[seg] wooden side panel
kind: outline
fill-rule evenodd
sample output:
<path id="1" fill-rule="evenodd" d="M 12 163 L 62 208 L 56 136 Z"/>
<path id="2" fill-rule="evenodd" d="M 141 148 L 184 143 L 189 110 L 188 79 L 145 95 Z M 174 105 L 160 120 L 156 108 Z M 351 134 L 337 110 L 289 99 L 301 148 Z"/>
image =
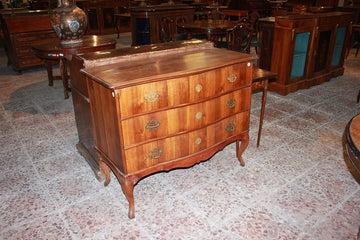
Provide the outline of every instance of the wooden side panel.
<path id="1" fill-rule="evenodd" d="M 121 133 L 118 120 L 119 118 L 117 109 L 116 104 L 116 99 L 112 96 L 112 91 L 95 82 L 90 79 L 87 79 L 88 84 L 90 105 L 92 114 L 92 118 L 94 126 L 95 143 L 97 148 L 104 154 L 113 162 L 120 171 L 126 174 L 124 167 L 121 149 Z"/>

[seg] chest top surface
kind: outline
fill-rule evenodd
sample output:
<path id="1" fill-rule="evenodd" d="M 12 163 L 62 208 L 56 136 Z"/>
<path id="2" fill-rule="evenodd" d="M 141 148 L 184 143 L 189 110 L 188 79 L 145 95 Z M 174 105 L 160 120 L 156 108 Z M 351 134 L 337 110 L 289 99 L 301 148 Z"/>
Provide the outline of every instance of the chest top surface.
<path id="1" fill-rule="evenodd" d="M 250 55 L 223 49 L 212 48 L 208 49 L 204 49 L 187 51 L 163 56 L 151 57 L 144 59 L 129 59 L 129 61 L 124 63 L 102 66 L 94 68 L 87 68 L 82 70 L 83 73 L 107 88 L 114 89 L 122 88 L 144 83 L 191 75 L 200 73 L 217 68 L 225 67 L 236 64 L 247 62 L 253 62 L 256 58 Z"/>

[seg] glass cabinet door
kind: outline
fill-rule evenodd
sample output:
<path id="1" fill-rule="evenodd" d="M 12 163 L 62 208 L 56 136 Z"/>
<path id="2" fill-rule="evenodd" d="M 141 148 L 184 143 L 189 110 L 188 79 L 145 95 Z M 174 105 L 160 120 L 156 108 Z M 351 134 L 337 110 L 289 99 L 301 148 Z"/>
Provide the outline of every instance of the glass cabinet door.
<path id="1" fill-rule="evenodd" d="M 308 48 L 310 35 L 310 32 L 302 32 L 304 33 L 300 33 L 296 34 L 295 44 L 295 48 L 294 52 L 290 78 L 292 79 L 300 77 L 302 77 L 304 74 L 306 62 Z"/>
<path id="2" fill-rule="evenodd" d="M 340 62 L 342 54 L 344 44 L 346 33 L 347 28 L 345 27 L 339 27 L 337 31 L 336 36 L 334 49 L 332 57 L 331 66 L 336 66 L 340 64 Z"/>

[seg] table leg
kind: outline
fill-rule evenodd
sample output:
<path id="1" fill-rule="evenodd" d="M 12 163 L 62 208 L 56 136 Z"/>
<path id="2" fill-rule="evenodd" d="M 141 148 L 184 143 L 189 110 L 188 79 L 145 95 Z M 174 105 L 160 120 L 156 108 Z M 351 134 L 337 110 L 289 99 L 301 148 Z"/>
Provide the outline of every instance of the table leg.
<path id="1" fill-rule="evenodd" d="M 67 68 L 66 59 L 64 58 L 60 58 L 60 67 L 62 82 L 63 82 L 64 92 L 65 99 L 69 98 L 69 94 L 68 92 L 69 88 L 68 79 Z"/>
<path id="2" fill-rule="evenodd" d="M 117 39 L 119 39 L 119 31 L 120 17 L 115 15 L 115 25 L 117 33 Z"/>
<path id="3" fill-rule="evenodd" d="M 46 60 L 45 58 L 45 64 L 47 71 L 48 76 L 49 86 L 53 86 L 54 77 L 53 76 L 52 65 L 52 61 L 50 60 Z"/>
<path id="4" fill-rule="evenodd" d="M 267 95 L 268 81 L 268 79 L 267 78 L 264 82 L 263 93 L 262 98 L 262 102 L 260 116 L 259 126 L 257 142 L 257 147 L 259 147 L 261 135 L 263 122 L 263 119 L 265 111 L 265 107 Z"/>

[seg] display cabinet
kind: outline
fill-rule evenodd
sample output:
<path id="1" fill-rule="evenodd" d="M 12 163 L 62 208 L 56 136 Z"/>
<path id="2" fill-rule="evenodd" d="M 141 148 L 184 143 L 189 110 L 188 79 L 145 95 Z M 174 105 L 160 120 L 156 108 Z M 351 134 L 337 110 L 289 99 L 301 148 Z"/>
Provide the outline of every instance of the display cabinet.
<path id="1" fill-rule="evenodd" d="M 325 13 L 283 16 L 275 18 L 272 55 L 271 58 L 271 71 L 278 73 L 278 79 L 270 84 L 269 89 L 284 95 L 297 90 L 307 88 L 321 83 L 339 75 L 343 74 L 343 67 L 345 51 L 350 40 L 350 28 L 352 15 L 348 13 L 336 12 Z M 261 56 L 260 59 L 265 58 L 269 58 L 269 56 Z M 263 52 L 261 54 L 267 54 Z"/>

